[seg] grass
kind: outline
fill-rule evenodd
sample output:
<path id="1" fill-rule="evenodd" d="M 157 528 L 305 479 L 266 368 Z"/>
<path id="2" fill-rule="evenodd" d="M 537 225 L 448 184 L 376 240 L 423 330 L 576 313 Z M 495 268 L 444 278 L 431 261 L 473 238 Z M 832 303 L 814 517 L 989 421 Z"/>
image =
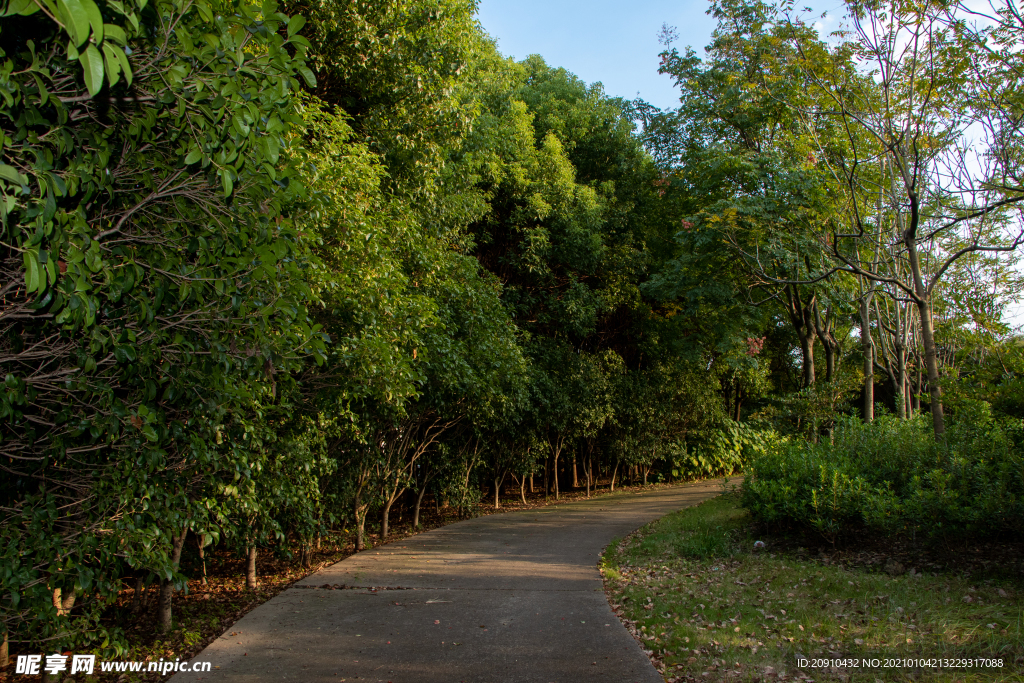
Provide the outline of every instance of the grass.
<path id="1" fill-rule="evenodd" d="M 795 552 L 777 551 L 775 542 L 765 538 L 766 549 L 756 549 L 749 518 L 732 492 L 701 504 L 676 512 L 609 546 L 601 563 L 610 603 L 668 681 L 713 680 L 757 681 L 802 679 L 877 682 L 904 681 L 1024 681 L 1024 608 L 1023 581 L 983 581 L 955 573 L 907 573 L 895 576 L 885 572 L 826 563 Z M 1003 668 L 976 669 L 796 667 L 799 658 L 934 658 L 987 657 L 1003 659 Z"/>

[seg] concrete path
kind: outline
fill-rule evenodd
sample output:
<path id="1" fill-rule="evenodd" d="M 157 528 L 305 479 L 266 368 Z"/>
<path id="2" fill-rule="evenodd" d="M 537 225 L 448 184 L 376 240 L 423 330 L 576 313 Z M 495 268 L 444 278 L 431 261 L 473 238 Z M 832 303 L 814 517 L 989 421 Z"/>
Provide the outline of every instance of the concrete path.
<path id="1" fill-rule="evenodd" d="M 610 542 L 667 513 L 717 495 L 722 490 L 719 480 L 637 493 L 628 492 L 529 511 L 487 516 L 450 525 L 354 555 L 311 576 L 246 615 L 192 661 L 212 661 L 212 673 L 174 675 L 174 683 L 204 680 L 240 682 L 307 681 L 421 683 L 568 683 L 572 682 L 659 683 L 663 680 L 608 606 L 597 565 L 601 551 Z"/>

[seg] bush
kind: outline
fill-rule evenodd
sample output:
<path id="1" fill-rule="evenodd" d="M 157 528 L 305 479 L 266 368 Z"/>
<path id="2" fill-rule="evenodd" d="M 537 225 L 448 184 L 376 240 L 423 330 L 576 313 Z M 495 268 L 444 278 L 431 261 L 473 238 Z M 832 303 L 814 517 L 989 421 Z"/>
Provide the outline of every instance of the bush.
<path id="1" fill-rule="evenodd" d="M 753 462 L 743 487 L 743 504 L 758 521 L 768 524 L 804 526 L 820 533 L 830 541 L 858 529 L 925 537 L 938 540 L 1021 532 L 1024 509 L 1024 480 L 1020 452 L 1022 421 L 994 418 L 987 403 L 974 401 L 961 405 L 951 422 L 944 442 L 935 442 L 924 415 L 905 421 L 886 415 L 867 425 L 854 417 L 839 421 L 832 442 L 784 441 L 764 451 Z"/>

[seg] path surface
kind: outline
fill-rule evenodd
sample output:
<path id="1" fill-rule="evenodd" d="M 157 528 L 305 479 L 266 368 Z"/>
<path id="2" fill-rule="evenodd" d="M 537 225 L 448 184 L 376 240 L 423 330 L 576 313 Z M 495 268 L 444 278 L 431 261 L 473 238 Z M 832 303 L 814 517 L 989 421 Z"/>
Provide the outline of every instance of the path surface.
<path id="1" fill-rule="evenodd" d="M 212 661 L 212 673 L 175 675 L 173 683 L 203 680 L 236 682 L 307 681 L 422 683 L 569 683 L 573 682 L 660 683 L 664 681 L 609 607 L 596 563 L 606 544 L 665 514 L 717 495 L 721 490 L 718 480 L 640 493 L 628 492 L 529 511 L 487 516 L 457 523 L 351 556 L 307 578 L 246 615 L 192 661 Z M 325 584 L 346 589 L 323 589 Z"/>

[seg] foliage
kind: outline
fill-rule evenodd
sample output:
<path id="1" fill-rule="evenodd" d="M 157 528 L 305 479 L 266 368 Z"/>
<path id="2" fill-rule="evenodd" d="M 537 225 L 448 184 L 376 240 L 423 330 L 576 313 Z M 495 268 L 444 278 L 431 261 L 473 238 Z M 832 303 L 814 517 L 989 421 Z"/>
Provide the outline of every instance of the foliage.
<path id="1" fill-rule="evenodd" d="M 719 25 L 705 58 L 666 46 L 662 67 L 680 85 L 681 107 L 673 113 L 614 98 L 536 56 L 517 63 L 502 56 L 476 21 L 471 0 L 302 1 L 253 5 L 244 0 L 0 0 L 0 289 L 0 359 L 5 390 L 0 402 L 0 627 L 14 643 L 118 649 L 124 638 L 100 619 L 107 604 L 132 581 L 160 583 L 160 629 L 172 627 L 171 598 L 191 570 L 191 547 L 308 558 L 316 539 L 351 528 L 361 549 L 367 519 L 378 518 L 385 537 L 392 508 L 432 501 L 470 515 L 488 485 L 498 505 L 504 480 L 542 473 L 554 494 L 582 469 L 588 492 L 603 477 L 688 478 L 753 470 L 746 499 L 764 522 L 808 524 L 830 537 L 857 527 L 949 535 L 1017 530 L 1018 479 L 1021 349 L 999 318 L 1021 286 L 1010 257 L 971 248 L 1016 224 L 1019 145 L 1010 131 L 1021 102 L 1011 74 L 1020 67 L 1013 13 L 997 9 L 988 29 L 926 6 L 942 32 L 950 78 L 936 82 L 962 120 L 985 119 L 1003 189 L 984 189 L 992 212 L 928 198 L 928 209 L 956 217 L 949 239 L 916 242 L 937 293 L 934 345 L 898 288 L 906 268 L 877 283 L 850 264 L 886 255 L 863 238 L 897 226 L 906 209 L 893 196 L 862 191 L 899 181 L 892 167 L 852 160 L 879 141 L 838 124 L 830 103 L 881 101 L 852 61 L 866 46 L 826 43 L 782 6 L 743 0 L 712 3 Z M 946 442 L 928 443 L 917 419 L 860 426 L 841 416 L 860 383 L 870 409 L 874 368 L 885 369 L 897 414 L 910 417 L 944 388 L 955 423 Z M 686 553 L 720 552 L 722 539 L 705 529 Z M 858 237 L 834 235 L 851 211 L 860 216 Z M 931 358 L 946 374 L 921 387 L 921 370 Z M 825 349 L 824 380 L 815 375 L 815 347 Z M 860 349 L 849 349 L 853 325 L 860 326 Z"/>
<path id="2" fill-rule="evenodd" d="M 995 419 L 986 403 L 964 403 L 953 417 L 946 441 L 935 443 L 921 417 L 906 421 L 884 415 L 868 425 L 852 418 L 840 419 L 831 439 L 816 443 L 794 440 L 781 443 L 754 461 L 743 487 L 743 503 L 758 521 L 770 525 L 794 525 L 812 528 L 830 540 L 863 529 L 889 534 L 919 535 L 937 541 L 1021 533 L 1020 523 L 1024 494 L 1020 455 L 1022 427 L 1018 420 Z"/>
<path id="3" fill-rule="evenodd" d="M 60 648 L 91 641 L 117 646 L 117 633 L 106 633 L 96 620 L 127 572 L 152 571 L 166 580 L 177 578 L 172 542 L 188 529 L 231 534 L 258 492 L 254 478 L 268 464 L 263 421 L 279 393 L 276 377 L 295 368 L 299 359 L 323 348 L 304 309 L 310 294 L 301 277 L 307 253 L 283 208 L 303 191 L 300 178 L 284 165 L 306 42 L 293 34 L 301 23 L 277 12 L 275 4 L 102 3 L 80 0 L 60 3 L 9 3 L 3 16 L 0 206 L 4 231 L 2 336 L 6 389 L 2 403 L 3 425 L 3 623 L 22 639 L 56 641 Z M 57 590 L 67 599 L 68 610 L 53 607 Z"/>

